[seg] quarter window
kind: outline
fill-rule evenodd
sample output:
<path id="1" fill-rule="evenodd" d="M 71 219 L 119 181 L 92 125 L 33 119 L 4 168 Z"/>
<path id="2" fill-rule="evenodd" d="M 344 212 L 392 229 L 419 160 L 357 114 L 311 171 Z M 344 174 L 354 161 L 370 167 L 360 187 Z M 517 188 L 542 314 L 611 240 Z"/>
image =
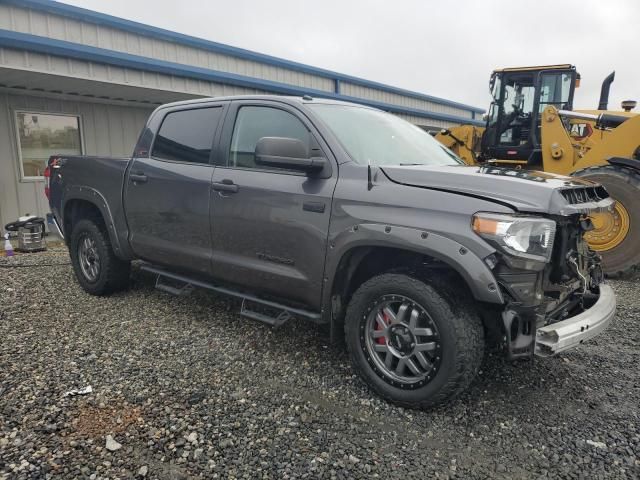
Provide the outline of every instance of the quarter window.
<path id="1" fill-rule="evenodd" d="M 255 159 L 255 148 L 258 141 L 264 137 L 283 137 L 299 139 L 306 145 L 310 145 L 310 132 L 299 119 L 284 110 L 268 107 L 247 106 L 240 108 L 236 120 L 232 137 L 229 161 L 229 167 L 246 168 L 266 168 L 256 164 Z"/>
<path id="2" fill-rule="evenodd" d="M 35 178 L 42 177 L 49 157 L 56 154 L 67 155 L 82 155 L 80 128 L 80 120 L 78 116 L 34 113 L 28 112 L 16 112 L 16 118 L 21 166 L 23 178 Z"/>
<path id="3" fill-rule="evenodd" d="M 161 159 L 197 163 L 209 163 L 214 136 L 219 121 L 221 116 L 222 108 L 216 107 L 178 111 L 167 114 L 156 137 L 153 147 L 152 156 Z"/>

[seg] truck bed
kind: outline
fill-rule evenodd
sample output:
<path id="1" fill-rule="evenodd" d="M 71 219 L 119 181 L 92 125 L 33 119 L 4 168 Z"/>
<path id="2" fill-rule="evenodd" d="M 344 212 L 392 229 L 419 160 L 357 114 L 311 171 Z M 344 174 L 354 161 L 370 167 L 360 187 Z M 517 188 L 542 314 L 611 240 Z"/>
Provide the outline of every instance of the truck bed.
<path id="1" fill-rule="evenodd" d="M 67 200 L 73 195 L 75 203 L 84 199 L 98 206 L 107 222 L 115 227 L 115 231 L 109 231 L 113 243 L 120 243 L 116 235 L 122 236 L 126 239 L 126 223 L 123 208 L 123 195 L 122 188 L 130 159 L 125 157 L 77 156 L 52 156 L 49 160 L 50 171 L 49 200 L 51 211 L 64 236 L 68 238 L 69 232 L 65 232 L 65 214 L 70 214 L 70 205 Z"/>

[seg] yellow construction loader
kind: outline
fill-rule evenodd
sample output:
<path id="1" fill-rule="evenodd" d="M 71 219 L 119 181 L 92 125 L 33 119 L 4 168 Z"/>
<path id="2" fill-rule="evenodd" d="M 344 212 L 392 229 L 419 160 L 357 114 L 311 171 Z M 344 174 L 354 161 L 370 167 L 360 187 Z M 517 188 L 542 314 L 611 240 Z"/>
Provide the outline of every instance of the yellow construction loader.
<path id="1" fill-rule="evenodd" d="M 616 202 L 613 212 L 595 214 L 591 216 L 594 227 L 585 237 L 593 249 L 601 253 L 605 272 L 610 276 L 625 276 L 640 268 L 640 116 L 632 111 L 636 104 L 635 100 L 622 102 L 622 111 L 608 111 L 608 101 L 610 86 L 614 79 L 614 72 L 603 81 L 598 109 L 592 111 L 572 110 L 574 93 L 580 82 L 580 76 L 573 65 L 559 65 L 501 69 L 493 71 L 490 81 L 490 88 L 493 99 L 487 115 L 485 127 L 464 125 L 443 130 L 435 136 L 442 143 L 457 153 L 466 163 L 473 165 L 484 162 L 517 168 L 530 169 L 591 179 L 604 185 Z"/>

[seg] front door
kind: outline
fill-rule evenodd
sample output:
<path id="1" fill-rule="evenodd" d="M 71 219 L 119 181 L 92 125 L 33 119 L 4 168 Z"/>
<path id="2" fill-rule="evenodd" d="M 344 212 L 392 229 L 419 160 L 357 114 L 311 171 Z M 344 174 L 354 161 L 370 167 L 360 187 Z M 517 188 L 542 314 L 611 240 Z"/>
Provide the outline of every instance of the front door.
<path id="1" fill-rule="evenodd" d="M 275 102 L 251 102 L 240 101 L 231 103 L 220 146 L 224 149 L 213 175 L 212 190 L 212 207 L 213 275 L 225 281 L 296 300 L 317 309 L 320 304 L 332 197 L 337 177 L 337 165 L 327 156 L 328 150 L 313 127 L 295 108 Z M 302 140 L 315 155 L 327 157 L 333 165 L 330 178 L 314 178 L 298 172 L 270 169 L 256 164 L 254 153 L 256 144 L 261 137 L 287 137 Z"/>
<path id="2" fill-rule="evenodd" d="M 129 170 L 125 185 L 125 206 L 130 235 L 130 244 L 137 256 L 154 263 L 176 267 L 192 272 L 210 274 L 211 245 L 210 228 L 210 187 L 214 166 L 211 161 L 211 153 L 218 127 L 223 117 L 224 105 L 217 104 L 190 109 L 168 110 L 163 117 L 149 156 L 145 158 L 135 158 Z"/>

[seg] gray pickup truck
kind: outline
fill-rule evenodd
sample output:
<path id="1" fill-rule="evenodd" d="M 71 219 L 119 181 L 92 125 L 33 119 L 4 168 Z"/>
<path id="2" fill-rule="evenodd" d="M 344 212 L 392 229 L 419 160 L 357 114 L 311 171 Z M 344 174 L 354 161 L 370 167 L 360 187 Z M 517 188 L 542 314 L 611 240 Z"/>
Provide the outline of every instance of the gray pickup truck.
<path id="1" fill-rule="evenodd" d="M 583 233 L 592 228 L 589 213 L 612 208 L 613 203 L 603 186 L 579 179 L 491 166 L 468 167 L 423 130 L 390 114 L 362 106 L 307 97 L 245 96 L 179 102 L 158 107 L 151 115 L 130 158 L 51 156 L 46 173 L 52 223 L 66 240 L 77 279 L 87 293 L 101 296 L 128 287 L 132 259 L 141 261 L 140 268 L 157 275 L 157 287 L 176 294 L 197 286 L 241 298 L 242 315 L 278 326 L 293 316 L 329 325 L 333 335 L 342 330 L 355 369 L 373 390 L 388 400 L 410 407 L 427 407 L 447 401 L 465 389 L 476 376 L 487 343 L 502 345 L 509 359 L 549 356 L 576 346 L 603 331 L 615 315 L 614 292 L 603 280 L 599 257 L 583 242 Z"/>

